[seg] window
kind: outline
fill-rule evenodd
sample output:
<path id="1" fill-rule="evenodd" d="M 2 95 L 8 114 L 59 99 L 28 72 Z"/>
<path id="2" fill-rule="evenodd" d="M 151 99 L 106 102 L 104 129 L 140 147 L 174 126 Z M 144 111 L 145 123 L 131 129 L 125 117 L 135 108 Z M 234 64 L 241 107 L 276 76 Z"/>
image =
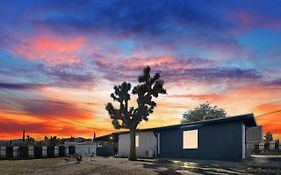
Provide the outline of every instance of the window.
<path id="1" fill-rule="evenodd" d="M 135 143 L 136 147 L 139 147 L 139 135 L 136 135 L 135 138 Z"/>
<path id="2" fill-rule="evenodd" d="M 189 131 L 184 131 L 183 134 L 183 149 L 197 149 L 198 147 L 198 130 L 187 130 Z"/>

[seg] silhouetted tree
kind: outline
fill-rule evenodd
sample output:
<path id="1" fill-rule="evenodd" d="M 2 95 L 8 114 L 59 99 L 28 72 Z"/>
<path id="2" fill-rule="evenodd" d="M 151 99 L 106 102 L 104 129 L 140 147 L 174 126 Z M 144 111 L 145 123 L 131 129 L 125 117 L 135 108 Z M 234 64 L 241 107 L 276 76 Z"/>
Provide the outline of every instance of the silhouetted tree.
<path id="1" fill-rule="evenodd" d="M 57 136 L 51 136 L 49 140 L 49 144 L 52 145 L 57 145 L 60 141 L 59 137 L 58 139 Z"/>
<path id="2" fill-rule="evenodd" d="M 268 151 L 269 151 L 270 143 L 272 140 L 273 142 L 273 136 L 271 132 L 269 131 L 267 131 L 264 135 L 264 139 L 265 145 L 264 146 L 265 148 L 264 149 Z"/>
<path id="3" fill-rule="evenodd" d="M 32 137 L 28 135 L 27 135 L 25 140 L 28 145 L 29 143 L 29 145 L 34 143 L 35 141 L 36 140 Z"/>
<path id="4" fill-rule="evenodd" d="M 105 108 L 108 112 L 109 115 L 112 120 L 112 125 L 117 129 L 124 128 L 130 130 L 130 151 L 129 160 L 137 160 L 136 153 L 135 145 L 135 141 L 136 129 L 139 123 L 143 120 L 148 121 L 148 116 L 153 113 L 156 106 L 156 102 L 152 100 L 153 97 L 157 98 L 159 94 L 166 94 L 166 90 L 163 88 L 164 82 L 160 77 L 160 72 L 156 73 L 152 78 L 150 75 L 151 68 L 148 66 L 143 69 L 143 74 L 138 77 L 139 84 L 134 87 L 131 94 L 137 95 L 137 107 L 129 107 L 128 103 L 130 99 L 129 91 L 131 90 L 131 83 L 124 82 L 118 86 L 114 86 L 114 93 L 110 94 L 113 100 L 119 102 L 119 108 L 115 108 L 112 103 L 107 103 Z"/>
<path id="5" fill-rule="evenodd" d="M 44 137 L 43 141 L 46 142 L 50 141 L 49 140 L 49 137 L 48 136 L 44 136 Z"/>
<path id="6" fill-rule="evenodd" d="M 226 113 L 225 110 L 216 106 L 212 106 L 207 102 L 202 104 L 201 104 L 193 109 L 192 109 L 188 111 L 183 114 L 183 118 L 181 122 L 182 123 L 186 123 L 198 121 L 214 119 L 220 118 L 224 118 L 226 117 Z"/>
<path id="7" fill-rule="evenodd" d="M 273 136 L 271 132 L 269 131 L 267 131 L 264 135 L 264 141 L 267 143 L 271 143 L 269 142 L 273 141 Z"/>

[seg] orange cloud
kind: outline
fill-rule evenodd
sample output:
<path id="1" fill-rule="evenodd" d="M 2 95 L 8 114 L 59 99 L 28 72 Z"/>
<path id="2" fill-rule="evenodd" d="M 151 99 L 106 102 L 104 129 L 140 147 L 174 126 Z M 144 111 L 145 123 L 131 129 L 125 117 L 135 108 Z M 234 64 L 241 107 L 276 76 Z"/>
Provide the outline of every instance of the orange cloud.
<path id="1" fill-rule="evenodd" d="M 57 64 L 64 63 L 78 63 L 80 62 L 78 53 L 81 48 L 85 45 L 86 41 L 87 40 L 83 37 L 77 37 L 70 39 L 65 40 L 58 37 L 51 36 L 45 35 L 46 36 L 42 36 L 30 38 L 24 38 L 22 43 L 12 50 L 12 52 L 18 55 L 27 59 L 34 60 L 42 60 L 48 62 Z"/>

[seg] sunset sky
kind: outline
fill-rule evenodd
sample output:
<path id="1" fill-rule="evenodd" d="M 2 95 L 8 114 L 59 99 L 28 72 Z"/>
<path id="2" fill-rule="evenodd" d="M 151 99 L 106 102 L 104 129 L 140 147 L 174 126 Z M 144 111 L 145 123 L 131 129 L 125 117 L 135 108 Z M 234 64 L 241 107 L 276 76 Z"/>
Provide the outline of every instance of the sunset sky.
<path id="1" fill-rule="evenodd" d="M 168 95 L 163 95 L 156 100 L 157 108 L 148 122 L 143 122 L 138 128 L 146 128 L 179 123 L 184 112 L 206 101 L 225 109 L 229 116 L 253 112 L 256 116 L 281 109 L 281 1 L 277 0 L 230 1 L 166 0 L 158 1 L 154 0 L 122 1 L 117 0 L 77 1 L 62 0 L 58 1 L 0 1 L 0 140 L 20 138 L 25 128 L 27 134 L 38 139 L 53 135 L 61 137 L 79 136 L 92 137 L 95 131 L 97 136 L 115 131 L 105 109 L 105 104 L 111 101 L 110 95 L 113 91 L 113 86 L 129 80 L 134 86 L 138 76 L 145 65 L 150 65 L 153 72 L 160 71 L 164 80 Z M 281 138 L 281 112 L 255 118 L 259 125 L 263 125 L 263 131 L 272 131 L 275 138 Z"/>

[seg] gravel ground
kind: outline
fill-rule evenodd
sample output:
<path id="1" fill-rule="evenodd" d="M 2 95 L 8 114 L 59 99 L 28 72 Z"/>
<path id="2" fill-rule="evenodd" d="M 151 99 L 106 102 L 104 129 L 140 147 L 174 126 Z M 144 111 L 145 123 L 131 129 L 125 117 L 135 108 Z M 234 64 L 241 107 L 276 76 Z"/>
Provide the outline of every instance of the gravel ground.
<path id="1" fill-rule="evenodd" d="M 78 165 L 73 158 L 67 163 L 63 158 L 51 158 L 27 160 L 15 160 L 11 161 L 5 160 L 0 160 L 0 175 L 12 175 L 16 174 L 25 175 L 54 175 L 58 174 L 69 175 L 131 175 L 182 175 L 205 174 L 229 174 L 233 175 L 250 174 L 281 174 L 281 168 L 268 166 L 273 164 L 270 162 L 262 163 L 263 166 L 260 166 L 261 162 L 253 162 L 253 161 L 237 163 L 232 162 L 210 161 L 165 160 L 149 159 L 143 159 L 136 161 L 129 161 L 124 158 L 108 158 L 96 157 L 92 158 L 84 157 L 82 163 L 81 161 Z M 281 165 L 279 161 L 273 163 Z"/>

